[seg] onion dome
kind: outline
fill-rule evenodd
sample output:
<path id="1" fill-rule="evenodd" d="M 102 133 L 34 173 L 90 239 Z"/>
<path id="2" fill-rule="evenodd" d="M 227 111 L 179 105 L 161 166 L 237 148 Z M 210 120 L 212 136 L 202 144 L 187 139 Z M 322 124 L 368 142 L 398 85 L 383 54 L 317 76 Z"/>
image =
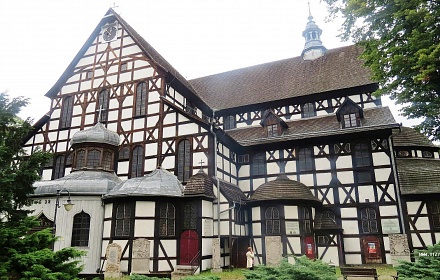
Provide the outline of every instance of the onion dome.
<path id="1" fill-rule="evenodd" d="M 314 197 L 309 188 L 305 185 L 299 182 L 290 179 L 284 174 L 280 174 L 275 180 L 265 183 L 258 187 L 251 197 L 250 196 L 250 201 L 257 201 L 280 200 L 287 200 L 303 202 L 318 204 L 320 204 L 320 201 Z"/>
<path id="2" fill-rule="evenodd" d="M 104 127 L 105 126 L 98 121 L 92 128 L 76 132 L 73 136 L 71 140 L 71 147 L 77 144 L 88 143 L 101 143 L 108 144 L 114 146 L 119 146 L 119 135 L 115 132 L 111 131 Z"/>
<path id="3" fill-rule="evenodd" d="M 215 196 L 213 190 L 213 183 L 211 178 L 202 170 L 201 169 L 198 173 L 190 177 L 187 182 L 185 186 L 184 195 L 187 196 L 205 196 L 213 198 L 215 198 Z"/>
<path id="4" fill-rule="evenodd" d="M 104 198 L 124 197 L 133 196 L 164 196 L 179 197 L 183 196 L 184 189 L 181 183 L 175 175 L 166 170 L 159 167 L 151 173 L 146 175 L 142 177 L 138 177 L 129 179 L 117 185 L 114 189 L 104 196 Z"/>

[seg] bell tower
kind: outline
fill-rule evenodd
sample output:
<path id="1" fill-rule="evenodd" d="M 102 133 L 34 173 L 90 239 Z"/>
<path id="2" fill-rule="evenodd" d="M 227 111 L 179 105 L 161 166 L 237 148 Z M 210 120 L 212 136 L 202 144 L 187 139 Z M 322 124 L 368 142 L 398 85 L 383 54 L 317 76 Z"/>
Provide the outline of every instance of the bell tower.
<path id="1" fill-rule="evenodd" d="M 302 34 L 305 39 L 305 43 L 304 48 L 301 55 L 304 60 L 313 60 L 323 56 L 327 50 L 323 45 L 320 38 L 322 31 L 318 26 L 313 20 L 313 16 L 311 14 L 310 7 L 310 3 L 308 3 L 309 7 L 309 11 L 308 22 L 305 29 Z"/>

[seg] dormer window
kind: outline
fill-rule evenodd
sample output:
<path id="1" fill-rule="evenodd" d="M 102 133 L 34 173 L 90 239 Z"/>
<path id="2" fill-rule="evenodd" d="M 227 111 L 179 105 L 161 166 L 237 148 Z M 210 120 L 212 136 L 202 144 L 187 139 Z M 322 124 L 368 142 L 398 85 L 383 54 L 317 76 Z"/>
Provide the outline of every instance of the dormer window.
<path id="1" fill-rule="evenodd" d="M 260 125 L 261 125 L 265 128 L 267 137 L 271 137 L 278 136 L 282 135 L 284 130 L 288 128 L 288 125 L 278 116 L 271 110 L 266 110 L 263 115 Z"/>
<path id="2" fill-rule="evenodd" d="M 342 128 L 360 127 L 361 125 L 361 120 L 363 117 L 363 109 L 349 98 L 347 97 L 346 99 L 341 106 L 336 112 L 336 114 L 337 118 L 340 123 Z"/>

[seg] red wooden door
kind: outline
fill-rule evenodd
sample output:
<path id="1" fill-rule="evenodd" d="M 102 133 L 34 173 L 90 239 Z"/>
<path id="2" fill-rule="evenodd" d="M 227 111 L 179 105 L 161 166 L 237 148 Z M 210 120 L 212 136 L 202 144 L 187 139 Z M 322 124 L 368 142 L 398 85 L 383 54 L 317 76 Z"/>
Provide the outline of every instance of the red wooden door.
<path id="1" fill-rule="evenodd" d="M 365 263 L 382 263 L 382 257 L 381 244 L 380 239 L 374 236 L 369 236 L 362 239 L 362 246 L 363 252 L 365 259 Z"/>
<path id="2" fill-rule="evenodd" d="M 305 254 L 309 259 L 315 259 L 315 247 L 314 240 L 313 236 L 308 236 L 304 238 Z"/>
<path id="3" fill-rule="evenodd" d="M 193 230 L 186 230 L 181 234 L 180 241 L 180 264 L 183 265 L 190 265 L 191 260 L 196 256 L 199 250 L 199 240 L 197 232 Z"/>

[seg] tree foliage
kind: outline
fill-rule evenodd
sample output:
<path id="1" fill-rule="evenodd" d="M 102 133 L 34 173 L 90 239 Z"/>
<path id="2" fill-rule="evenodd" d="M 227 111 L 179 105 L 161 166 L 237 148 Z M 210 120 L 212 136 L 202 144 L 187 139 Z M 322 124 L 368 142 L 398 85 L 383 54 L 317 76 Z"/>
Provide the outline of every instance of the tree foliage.
<path id="1" fill-rule="evenodd" d="M 440 140 L 440 1 L 436 0 L 324 0 L 328 5 L 331 17 L 342 15 L 344 19 L 341 37 L 345 39 L 352 38 L 355 42 L 365 46 L 363 57 L 367 66 L 371 67 L 374 79 L 379 82 L 380 88 L 376 94 L 389 94 L 392 99 L 403 106 L 402 111 L 403 115 L 409 118 L 423 118 L 423 122 L 416 127 L 432 139 Z"/>
<path id="2" fill-rule="evenodd" d="M 32 128 L 29 120 L 24 121 L 17 117 L 20 109 L 26 105 L 28 101 L 22 97 L 10 99 L 6 93 L 0 93 L 0 249 L 0 279 L 75 279 L 81 269 L 78 265 L 78 261 L 72 260 L 84 254 L 72 248 L 68 248 L 55 252 L 50 249 L 55 242 L 55 238 L 50 229 L 30 233 L 30 229 L 36 227 L 39 223 L 35 218 L 27 216 L 31 213 L 23 208 L 31 203 L 28 197 L 33 191 L 32 184 L 39 179 L 39 171 L 44 163 L 49 159 L 50 154 L 40 151 L 36 151 L 30 155 L 26 154 L 21 145 L 23 140 Z"/>
<path id="3" fill-rule="evenodd" d="M 336 280 L 337 278 L 333 268 L 320 260 L 310 260 L 305 255 L 299 258 L 295 258 L 295 264 L 288 263 L 286 259 L 282 261 L 280 266 L 275 267 L 267 266 L 256 266 L 254 270 L 245 271 L 245 275 L 246 279 L 255 280 Z"/>
<path id="4" fill-rule="evenodd" d="M 428 246 L 426 250 L 415 251 L 416 262 L 402 262 L 396 269 L 399 275 L 399 279 L 406 280 L 418 280 L 422 279 L 427 280 L 431 280 L 440 279 L 440 243 L 433 246 Z"/>

